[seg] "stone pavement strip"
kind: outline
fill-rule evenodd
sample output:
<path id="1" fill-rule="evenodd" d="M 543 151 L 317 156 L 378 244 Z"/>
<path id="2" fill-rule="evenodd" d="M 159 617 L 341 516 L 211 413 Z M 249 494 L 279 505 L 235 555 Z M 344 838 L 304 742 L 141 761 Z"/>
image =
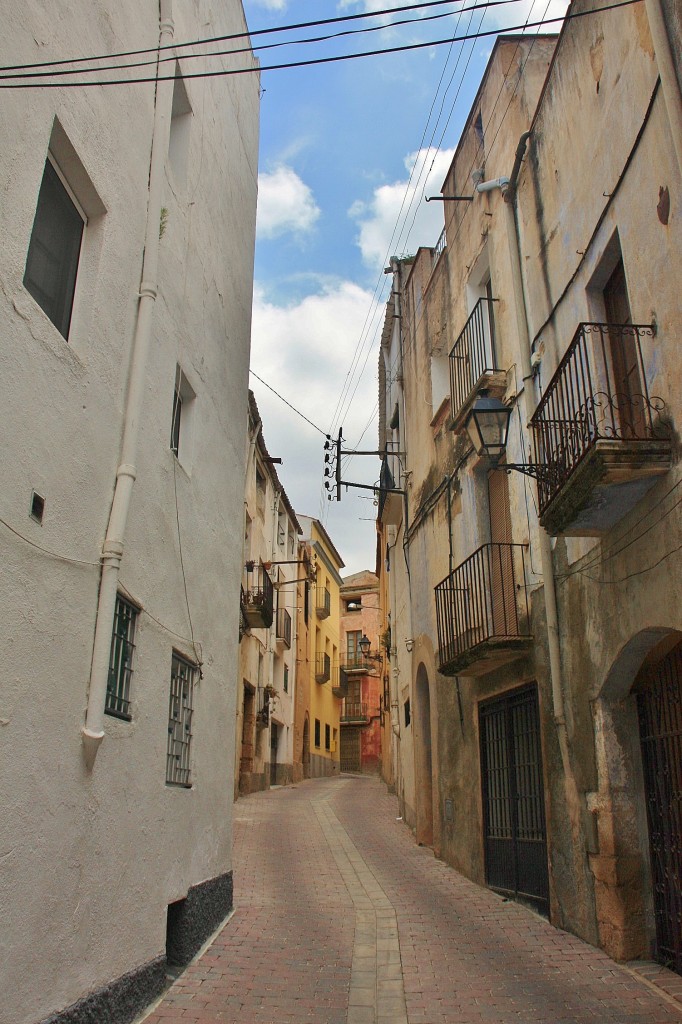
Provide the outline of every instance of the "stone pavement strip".
<path id="1" fill-rule="evenodd" d="M 234 810 L 234 860 L 235 912 L 206 949 L 171 986 L 161 1001 L 143 1018 L 146 1024 L 380 1024 L 665 1024 L 682 1021 L 682 978 L 654 965 L 623 966 L 521 906 L 472 883 L 416 845 L 412 835 L 396 817 L 396 802 L 381 782 L 373 778 L 345 777 L 307 782 L 238 800 Z"/>

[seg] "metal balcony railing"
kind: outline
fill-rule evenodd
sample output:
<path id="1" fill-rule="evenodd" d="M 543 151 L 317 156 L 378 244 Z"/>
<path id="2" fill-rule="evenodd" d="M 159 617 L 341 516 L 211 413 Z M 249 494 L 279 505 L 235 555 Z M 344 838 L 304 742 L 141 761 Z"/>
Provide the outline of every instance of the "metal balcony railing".
<path id="1" fill-rule="evenodd" d="M 292 629 L 291 616 L 286 608 L 280 608 L 277 610 L 276 623 L 276 639 L 283 641 L 287 648 L 291 648 L 291 631 Z"/>
<path id="2" fill-rule="evenodd" d="M 318 683 L 326 683 L 331 677 L 331 660 L 329 655 L 323 652 L 319 652 L 316 657 L 315 674 L 315 678 Z"/>
<path id="3" fill-rule="evenodd" d="M 654 337 L 654 328 L 650 325 L 620 325 L 596 323 L 581 323 L 544 393 L 531 420 L 534 437 L 536 462 L 546 467 L 538 485 L 541 515 L 589 450 L 600 440 L 620 441 L 629 443 L 648 442 L 663 435 L 655 430 L 654 416 L 665 407 L 661 399 L 649 397 L 642 355 L 641 337 Z"/>
<path id="4" fill-rule="evenodd" d="M 243 597 L 242 608 L 245 619 L 249 626 L 253 628 L 268 628 L 272 625 L 274 608 L 274 587 L 269 575 L 263 564 L 250 561 L 245 564 L 245 579 L 242 592 Z"/>
<path id="5" fill-rule="evenodd" d="M 524 545 L 514 544 L 491 543 L 482 546 L 435 587 L 436 611 L 439 652 L 439 671 L 452 675 L 451 664 L 474 651 L 476 647 L 490 641 L 506 642 L 530 638 L 528 597 L 525 572 L 525 550 Z"/>
<path id="6" fill-rule="evenodd" d="M 499 372 L 495 357 L 493 313 L 493 299 L 480 298 L 451 350 L 449 358 L 452 417 L 456 418 L 476 388 L 477 384 L 485 374 Z"/>
<path id="7" fill-rule="evenodd" d="M 368 702 L 344 700 L 340 718 L 341 722 L 356 722 L 367 721 L 369 717 L 368 706 Z"/>
<path id="8" fill-rule="evenodd" d="M 368 667 L 367 663 L 363 655 L 360 651 L 355 652 L 348 652 L 341 660 L 341 665 L 346 672 L 356 672 L 361 671 L 366 672 Z"/>
<path id="9" fill-rule="evenodd" d="M 432 266 L 434 269 L 447 244 L 446 239 L 446 230 L 444 227 L 434 249 L 433 247 Z"/>
<path id="10" fill-rule="evenodd" d="M 328 588 L 319 585 L 316 589 L 316 613 L 319 618 L 323 619 L 329 617 L 331 610 L 331 597 Z"/>

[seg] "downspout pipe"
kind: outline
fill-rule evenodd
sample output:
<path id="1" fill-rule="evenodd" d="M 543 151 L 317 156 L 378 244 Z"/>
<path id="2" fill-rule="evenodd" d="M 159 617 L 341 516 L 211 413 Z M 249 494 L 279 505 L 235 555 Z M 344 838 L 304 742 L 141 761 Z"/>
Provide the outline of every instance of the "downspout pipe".
<path id="1" fill-rule="evenodd" d="M 679 168 L 682 174 L 682 92 L 675 68 L 675 62 L 660 0 L 644 0 L 651 34 L 672 137 Z"/>
<path id="2" fill-rule="evenodd" d="M 567 809 L 570 821 L 576 867 L 577 888 L 582 889 L 582 906 L 587 907 L 590 902 L 589 870 L 585 856 L 583 815 L 587 813 L 584 802 L 581 798 L 571 760 L 564 702 L 564 685 L 561 658 L 556 591 L 551 541 L 546 531 L 538 523 L 539 545 L 542 571 L 554 723 L 556 727 L 564 775 L 564 789 Z M 504 195 L 504 204 L 516 314 L 522 376 L 525 420 L 529 422 L 535 410 L 530 382 L 533 376 L 530 358 L 530 330 L 522 274 L 516 193 L 517 179 L 530 132 L 525 132 L 521 137 L 517 148 L 513 171 Z"/>
<path id="3" fill-rule="evenodd" d="M 149 189 L 144 249 L 136 326 L 133 340 L 120 460 L 117 470 L 112 504 L 101 556 L 102 567 L 85 723 L 81 731 L 86 765 L 91 772 L 104 734 L 104 715 L 111 643 L 120 568 L 124 550 L 125 531 L 133 486 L 137 474 L 136 463 L 139 430 L 144 400 L 146 371 L 150 344 L 153 313 L 158 288 L 159 228 L 163 196 L 165 161 L 168 150 L 174 82 L 157 81 L 149 178 Z M 160 26 L 159 47 L 170 46 L 174 36 L 171 0 L 160 0 Z"/>

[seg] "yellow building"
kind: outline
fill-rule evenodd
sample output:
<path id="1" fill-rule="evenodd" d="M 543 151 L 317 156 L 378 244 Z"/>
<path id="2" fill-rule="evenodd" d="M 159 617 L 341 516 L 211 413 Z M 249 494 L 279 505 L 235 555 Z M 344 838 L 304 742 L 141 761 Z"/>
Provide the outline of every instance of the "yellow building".
<path id="1" fill-rule="evenodd" d="M 340 765 L 339 738 L 341 699 L 343 695 L 339 677 L 340 591 L 342 583 L 340 572 L 345 564 L 320 521 L 310 517 L 298 516 L 304 538 L 309 543 L 311 561 L 316 581 L 310 593 L 307 660 L 310 667 L 309 733 L 310 777 L 328 776 L 338 773 Z"/>

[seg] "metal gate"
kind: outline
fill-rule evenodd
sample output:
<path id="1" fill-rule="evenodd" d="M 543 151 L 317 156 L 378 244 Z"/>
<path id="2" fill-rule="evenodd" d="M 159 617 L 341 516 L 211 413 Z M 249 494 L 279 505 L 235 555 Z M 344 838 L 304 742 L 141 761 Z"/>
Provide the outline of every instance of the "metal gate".
<path id="1" fill-rule="evenodd" d="M 341 731 L 340 744 L 340 768 L 341 772 L 361 772 L 361 727 L 342 726 Z"/>
<path id="2" fill-rule="evenodd" d="M 682 644 L 679 644 L 669 655 L 648 671 L 637 696 L 646 799 L 657 942 L 656 959 L 682 975 Z"/>
<path id="3" fill-rule="evenodd" d="M 486 882 L 489 886 L 510 896 L 530 903 L 540 912 L 549 915 L 549 895 L 542 767 L 537 690 L 533 685 L 480 705 L 479 710 L 483 796 Z"/>

